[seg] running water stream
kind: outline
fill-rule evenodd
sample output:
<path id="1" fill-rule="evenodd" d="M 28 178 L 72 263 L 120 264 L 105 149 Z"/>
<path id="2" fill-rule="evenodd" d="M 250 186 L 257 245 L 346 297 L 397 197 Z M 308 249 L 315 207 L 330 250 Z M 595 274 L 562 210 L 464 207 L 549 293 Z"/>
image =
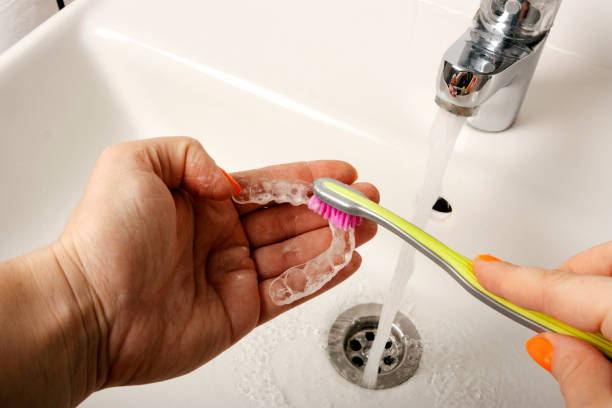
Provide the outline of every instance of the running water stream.
<path id="1" fill-rule="evenodd" d="M 430 150 L 423 182 L 417 204 L 412 215 L 411 222 L 420 228 L 425 229 L 432 206 L 440 195 L 442 181 L 448 162 L 453 151 L 457 137 L 466 119 L 455 115 L 439 108 L 430 130 L 429 136 Z M 379 367 L 385 344 L 390 335 L 393 321 L 398 311 L 408 281 L 414 269 L 414 260 L 415 248 L 404 242 L 399 254 L 395 271 L 392 277 L 389 289 L 385 297 L 374 343 L 369 352 L 368 359 L 364 372 L 363 385 L 369 388 L 375 388 L 377 380 Z"/>

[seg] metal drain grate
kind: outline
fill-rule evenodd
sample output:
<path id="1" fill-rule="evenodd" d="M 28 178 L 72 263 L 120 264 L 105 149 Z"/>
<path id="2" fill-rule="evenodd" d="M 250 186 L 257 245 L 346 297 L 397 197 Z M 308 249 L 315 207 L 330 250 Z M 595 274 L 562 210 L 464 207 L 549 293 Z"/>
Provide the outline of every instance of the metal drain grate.
<path id="1" fill-rule="evenodd" d="M 359 386 L 363 386 L 361 382 L 369 351 L 374 341 L 381 309 L 381 305 L 372 303 L 357 305 L 347 310 L 340 315 L 331 327 L 328 339 L 328 352 L 334 366 L 343 377 Z M 398 313 L 392 327 L 391 336 L 387 341 L 380 366 L 376 389 L 383 389 L 396 386 L 406 381 L 413 376 L 418 367 L 423 349 L 420 338 L 415 326 L 405 315 Z"/>

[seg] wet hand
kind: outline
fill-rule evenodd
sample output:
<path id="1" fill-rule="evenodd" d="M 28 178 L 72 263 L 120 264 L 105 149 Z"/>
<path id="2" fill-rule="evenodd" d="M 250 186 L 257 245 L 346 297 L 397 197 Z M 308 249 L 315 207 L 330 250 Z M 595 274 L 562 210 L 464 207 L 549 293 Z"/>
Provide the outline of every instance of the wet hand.
<path id="1" fill-rule="evenodd" d="M 488 256 L 479 256 L 474 263 L 474 271 L 480 283 L 488 290 L 524 308 L 545 313 L 584 331 L 599 333 L 612 341 L 612 242 L 587 250 L 569 259 L 556 270 L 547 270 L 530 267 L 519 267 Z M 537 363 L 552 373 L 559 383 L 568 407 L 597 407 L 612 406 L 612 364 L 594 347 L 588 343 L 572 337 L 546 332 L 531 339 L 526 344 L 527 350 Z"/>
<path id="2" fill-rule="evenodd" d="M 219 168 L 198 142 L 187 138 L 164 138 L 122 144 L 107 149 L 98 160 L 83 198 L 71 217 L 63 234 L 54 248 L 68 281 L 82 281 L 76 287 L 78 297 L 93 304 L 103 344 L 97 364 L 102 386 L 145 383 L 177 376 L 193 370 L 223 351 L 258 325 L 296 305 L 278 306 L 272 302 L 266 289 L 269 282 L 286 269 L 304 262 L 324 251 L 330 243 L 331 235 L 326 221 L 303 206 L 279 205 L 266 208 L 254 205 L 235 205 L 230 198 L 239 188 L 232 179 Z M 280 165 L 239 173 L 241 178 L 256 177 L 311 180 L 320 177 L 333 177 L 350 184 L 356 180 L 356 170 L 347 163 L 336 161 L 318 161 Z M 311 298 L 344 280 L 360 266 L 361 258 L 356 252 L 348 266 Z M 357 246 L 374 237 L 376 225 L 365 221 L 356 231 Z M 379 198 L 377 191 L 371 184 L 361 183 L 355 186 L 375 201 Z M 288 240 L 296 249 L 289 257 L 282 247 Z"/>

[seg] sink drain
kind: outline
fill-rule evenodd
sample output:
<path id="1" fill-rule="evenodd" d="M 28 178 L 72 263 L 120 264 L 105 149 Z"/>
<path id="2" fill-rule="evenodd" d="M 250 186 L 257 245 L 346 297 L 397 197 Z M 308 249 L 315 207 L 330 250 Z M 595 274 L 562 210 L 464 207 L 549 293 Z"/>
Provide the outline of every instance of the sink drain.
<path id="1" fill-rule="evenodd" d="M 328 340 L 328 351 L 333 365 L 342 376 L 353 383 L 363 387 L 362 376 L 368 358 L 368 354 L 375 338 L 382 305 L 373 303 L 357 305 L 347 310 L 338 317 L 330 329 Z M 380 365 L 376 389 L 383 389 L 396 386 L 406 381 L 413 376 L 418 367 L 423 349 L 419 334 L 414 325 L 406 316 L 398 312 L 394 321 L 390 337 L 387 341 Z"/>
<path id="2" fill-rule="evenodd" d="M 451 215 L 453 211 L 451 204 L 443 197 L 439 197 L 435 203 L 432 208 L 431 216 L 435 219 L 441 221 L 447 220 Z"/>

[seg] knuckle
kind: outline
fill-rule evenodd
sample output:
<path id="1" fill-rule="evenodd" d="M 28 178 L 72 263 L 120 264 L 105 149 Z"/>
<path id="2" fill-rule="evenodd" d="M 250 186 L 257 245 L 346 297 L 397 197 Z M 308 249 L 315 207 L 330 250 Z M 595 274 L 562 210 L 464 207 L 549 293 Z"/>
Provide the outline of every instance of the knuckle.
<path id="1" fill-rule="evenodd" d="M 559 297 L 560 289 L 567 283 L 570 278 L 570 274 L 566 272 L 554 270 L 544 270 L 541 272 L 542 282 L 542 295 L 541 300 L 543 313 L 552 314 L 555 308 L 559 303 Z"/>
<path id="2" fill-rule="evenodd" d="M 99 157 L 101 161 L 111 161 L 119 157 L 124 154 L 124 149 L 123 145 L 119 144 L 115 145 L 112 145 L 105 148 L 104 148 Z"/>
<path id="3" fill-rule="evenodd" d="M 186 152 L 188 149 L 195 148 L 202 148 L 202 146 L 200 142 L 196 139 L 192 137 L 186 136 L 181 136 L 177 137 L 177 142 L 184 146 Z"/>
<path id="4" fill-rule="evenodd" d="M 112 169 L 116 170 L 117 166 L 127 161 L 130 161 L 134 154 L 134 152 L 129 143 L 122 144 L 112 145 L 105 148 L 100 154 L 96 162 L 96 168 L 108 169 Z"/>
<path id="5" fill-rule="evenodd" d="M 297 264 L 297 252 L 295 246 L 288 244 L 283 247 L 283 252 L 281 255 L 281 265 L 283 265 L 283 269 L 287 269 Z"/>
<path id="6" fill-rule="evenodd" d="M 180 137 L 175 145 L 179 153 L 180 157 L 182 157 L 185 162 L 189 161 L 196 162 L 200 160 L 204 157 L 206 157 L 205 150 L 201 143 L 196 139 L 191 137 L 184 136 Z"/>

